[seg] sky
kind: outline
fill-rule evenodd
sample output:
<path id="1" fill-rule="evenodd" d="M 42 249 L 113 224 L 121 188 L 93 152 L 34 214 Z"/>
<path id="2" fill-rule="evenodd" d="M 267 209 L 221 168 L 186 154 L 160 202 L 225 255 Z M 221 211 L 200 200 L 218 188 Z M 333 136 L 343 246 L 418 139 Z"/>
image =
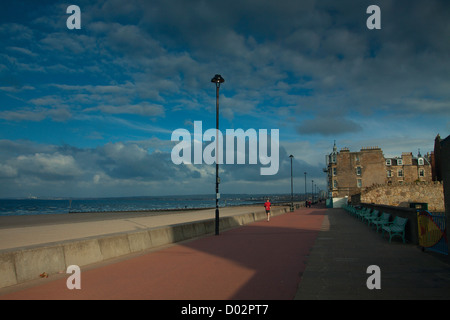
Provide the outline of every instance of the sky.
<path id="1" fill-rule="evenodd" d="M 291 159 L 295 193 L 304 193 L 306 172 L 308 193 L 314 183 L 318 189 L 326 189 L 325 155 L 331 153 L 334 141 L 339 149 L 347 146 L 353 152 L 365 147 L 379 146 L 386 157 L 400 156 L 402 152 L 432 152 L 436 135 L 449 136 L 450 130 L 450 1 L 409 1 L 258 0 L 220 1 L 153 0 L 36 1 L 6 0 L 0 4 L 0 197 L 98 197 L 215 194 L 215 166 L 206 164 L 174 164 L 170 155 L 177 141 L 171 141 L 172 132 L 181 128 L 193 133 L 195 121 L 202 121 L 203 131 L 216 127 L 216 87 L 210 80 L 218 73 L 226 80 L 220 87 L 219 104 L 220 130 L 232 129 L 279 130 L 279 171 L 273 175 L 260 175 L 261 164 L 220 164 L 220 193 L 290 193 Z M 366 22 L 373 14 L 365 12 L 371 4 L 380 7 L 380 29 L 369 29 Z M 67 24 L 73 13 L 66 10 L 71 4 L 80 7 L 80 29 L 68 29 Z"/>

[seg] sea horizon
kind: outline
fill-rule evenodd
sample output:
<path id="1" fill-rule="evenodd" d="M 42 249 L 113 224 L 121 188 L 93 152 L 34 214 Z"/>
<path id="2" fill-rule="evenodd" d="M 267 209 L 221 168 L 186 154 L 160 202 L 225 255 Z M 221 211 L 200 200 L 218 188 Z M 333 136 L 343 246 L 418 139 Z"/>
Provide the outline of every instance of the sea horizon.
<path id="1" fill-rule="evenodd" d="M 215 194 L 195 194 L 192 195 L 139 196 L 105 197 L 54 197 L 0 198 L 0 216 L 23 215 L 50 214 L 85 213 L 92 212 L 128 212 L 151 211 L 185 210 L 215 208 Z M 221 194 L 218 207 L 233 206 L 252 205 L 261 204 L 268 198 L 274 203 L 286 202 L 291 200 L 291 194 Z M 296 201 L 303 199 L 304 195 L 296 194 L 295 197 Z"/>

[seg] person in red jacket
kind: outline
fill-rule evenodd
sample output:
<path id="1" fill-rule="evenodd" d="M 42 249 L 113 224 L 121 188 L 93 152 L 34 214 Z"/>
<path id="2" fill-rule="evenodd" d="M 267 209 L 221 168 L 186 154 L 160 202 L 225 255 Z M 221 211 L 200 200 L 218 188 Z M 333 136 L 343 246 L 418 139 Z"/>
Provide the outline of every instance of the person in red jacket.
<path id="1" fill-rule="evenodd" d="M 265 210 L 266 210 L 267 220 L 268 221 L 270 220 L 270 216 L 271 204 L 268 198 L 267 200 L 264 204 Z"/>

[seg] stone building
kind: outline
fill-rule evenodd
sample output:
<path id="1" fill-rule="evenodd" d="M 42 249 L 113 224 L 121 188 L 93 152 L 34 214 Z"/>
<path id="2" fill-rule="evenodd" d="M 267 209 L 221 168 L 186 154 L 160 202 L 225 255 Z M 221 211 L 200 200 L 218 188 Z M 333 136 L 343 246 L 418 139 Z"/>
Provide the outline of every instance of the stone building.
<path id="1" fill-rule="evenodd" d="M 351 152 L 347 147 L 337 151 L 336 143 L 334 143 L 333 150 L 330 154 L 326 156 L 326 162 L 327 166 L 323 171 L 327 173 L 328 181 L 328 187 L 329 197 L 336 198 L 341 198 L 359 193 L 369 187 L 376 185 L 431 181 L 432 177 L 429 155 L 423 156 L 419 153 L 416 158 L 411 152 L 403 152 L 400 157 L 384 157 L 382 150 L 378 147 L 367 147 L 355 152 Z"/>

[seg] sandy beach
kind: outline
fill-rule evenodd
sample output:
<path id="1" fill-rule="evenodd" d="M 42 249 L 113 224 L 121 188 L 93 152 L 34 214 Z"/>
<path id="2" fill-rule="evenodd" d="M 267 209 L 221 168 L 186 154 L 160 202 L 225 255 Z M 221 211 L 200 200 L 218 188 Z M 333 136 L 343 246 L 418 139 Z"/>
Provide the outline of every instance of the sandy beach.
<path id="1" fill-rule="evenodd" d="M 214 219 L 215 215 L 215 208 L 205 209 L 181 211 L 170 211 L 114 212 L 62 214 L 48 215 L 10 216 L 0 217 L 0 250 L 50 243 L 116 233 L 140 230 L 194 221 Z M 219 209 L 220 217 L 231 216 L 239 214 L 264 211 L 264 206 L 233 206 Z"/>

